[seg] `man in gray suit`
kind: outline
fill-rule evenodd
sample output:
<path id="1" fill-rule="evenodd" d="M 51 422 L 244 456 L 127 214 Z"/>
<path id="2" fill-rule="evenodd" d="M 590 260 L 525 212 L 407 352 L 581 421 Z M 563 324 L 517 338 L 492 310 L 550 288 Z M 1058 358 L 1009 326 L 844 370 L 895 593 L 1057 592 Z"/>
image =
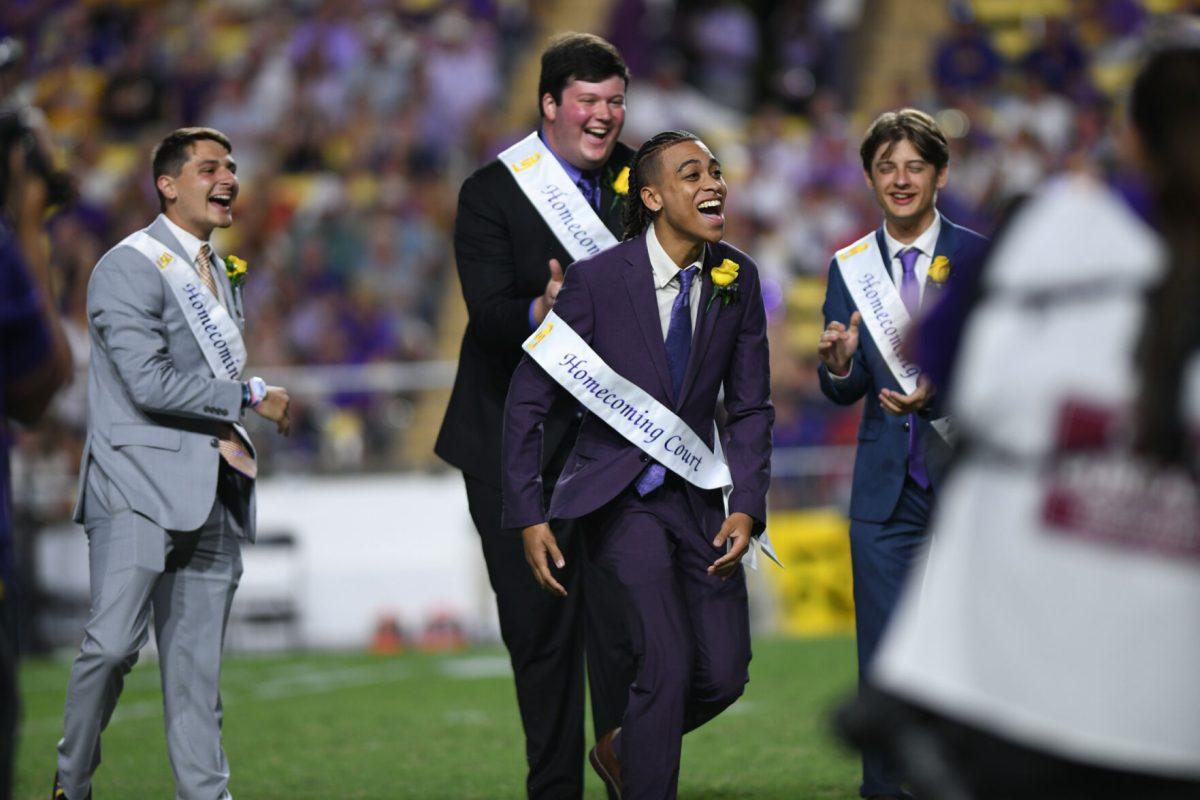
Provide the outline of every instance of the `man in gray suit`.
<path id="1" fill-rule="evenodd" d="M 100 761 L 100 737 L 117 703 L 124 681 L 147 638 L 151 608 L 159 654 L 168 747 L 179 799 L 196 800 L 228 798 L 229 769 L 221 744 L 220 658 L 226 621 L 241 572 L 240 539 L 254 539 L 254 450 L 239 420 L 248 408 L 276 423 L 280 433 L 289 433 L 288 393 L 257 378 L 240 379 L 246 361 L 240 282 L 231 278 L 208 242 L 212 230 L 230 226 L 239 184 L 228 138 L 213 129 L 185 128 L 168 135 L 154 151 L 153 171 L 163 213 L 147 228 L 129 236 L 101 258 L 90 277 L 87 306 L 91 341 L 87 440 L 83 455 L 75 520 L 84 523 L 90 554 L 91 608 L 81 649 L 70 675 L 53 798 L 91 798 L 91 778 Z"/>

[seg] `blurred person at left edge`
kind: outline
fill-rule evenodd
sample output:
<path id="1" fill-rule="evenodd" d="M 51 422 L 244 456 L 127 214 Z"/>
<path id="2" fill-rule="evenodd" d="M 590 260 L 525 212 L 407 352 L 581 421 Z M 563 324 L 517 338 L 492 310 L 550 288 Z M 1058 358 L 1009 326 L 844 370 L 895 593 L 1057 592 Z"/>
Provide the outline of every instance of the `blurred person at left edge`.
<path id="1" fill-rule="evenodd" d="M 0 800 L 8 800 L 11 794 L 18 709 L 17 671 L 17 588 L 14 581 L 8 454 L 10 443 L 9 420 L 28 425 L 38 421 L 55 392 L 69 381 L 73 365 L 55 301 L 55 291 L 42 224 L 48 207 L 68 198 L 63 178 L 49 169 L 45 151 L 34 128 L 16 111 L 0 112 L 0 279 Z"/>
<path id="2" fill-rule="evenodd" d="M 456 380 L 435 452 L 464 473 L 470 514 L 479 533 L 490 582 L 496 596 L 502 637 L 510 655 L 526 742 L 527 790 L 529 798 L 578 798 L 583 796 L 584 659 L 597 738 L 619 724 L 635 669 L 630 641 L 612 578 L 586 558 L 582 534 L 571 521 L 554 529 L 567 564 L 556 575 L 569 594 L 563 599 L 544 592 L 528 573 L 521 531 L 501 526 L 501 444 L 504 406 L 510 380 L 522 355 L 521 344 L 552 310 L 568 264 L 616 244 L 632 151 L 618 141 L 625 119 L 625 96 L 629 73 L 618 51 L 602 37 L 572 32 L 554 39 L 543 53 L 537 98 L 541 127 L 471 175 L 461 187 L 454 236 L 455 253 L 469 320 L 463 340 Z M 548 497 L 577 437 L 580 415 L 576 402 L 565 395 L 545 419 L 542 478 Z"/>

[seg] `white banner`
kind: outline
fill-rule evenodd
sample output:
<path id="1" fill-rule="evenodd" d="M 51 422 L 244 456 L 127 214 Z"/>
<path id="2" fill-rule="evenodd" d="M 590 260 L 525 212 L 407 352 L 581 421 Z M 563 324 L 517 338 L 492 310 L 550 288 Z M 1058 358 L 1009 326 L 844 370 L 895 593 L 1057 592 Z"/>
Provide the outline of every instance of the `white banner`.
<path id="1" fill-rule="evenodd" d="M 501 153 L 498 157 L 510 171 L 519 187 L 546 222 L 556 237 L 575 261 L 594 255 L 616 244 L 617 240 L 600 219 L 590 204 L 540 137 L 535 132 Z"/>
<path id="2" fill-rule="evenodd" d="M 183 257 L 173 252 L 163 244 L 143 230 L 130 235 L 117 246 L 128 245 L 138 250 L 155 265 L 178 302 L 192 331 L 215 377 L 240 380 L 247 358 L 245 343 L 238 327 L 220 301 L 204 286 L 192 265 Z M 224 268 L 219 260 L 213 268 Z"/>
<path id="3" fill-rule="evenodd" d="M 715 452 L 678 416 L 648 393 L 610 368 L 575 331 L 552 311 L 538 328 L 522 345 L 525 352 L 588 410 L 657 462 L 701 489 L 722 489 L 727 512 L 732 478 L 721 451 L 719 433 L 714 422 L 713 439 Z M 749 566 L 757 569 L 757 544 L 769 558 L 781 565 L 764 531 L 752 544 L 747 560 Z"/>
<path id="4" fill-rule="evenodd" d="M 872 232 L 855 243 L 838 252 L 836 256 L 843 279 L 854 303 L 862 317 L 862 321 L 876 344 L 888 368 L 905 394 L 912 394 L 917 388 L 920 369 L 902 353 L 904 337 L 911 325 L 911 317 L 888 272 L 886 262 L 877 247 L 876 234 Z M 952 441 L 952 431 L 949 417 L 930 421 L 935 430 L 948 442 Z"/>

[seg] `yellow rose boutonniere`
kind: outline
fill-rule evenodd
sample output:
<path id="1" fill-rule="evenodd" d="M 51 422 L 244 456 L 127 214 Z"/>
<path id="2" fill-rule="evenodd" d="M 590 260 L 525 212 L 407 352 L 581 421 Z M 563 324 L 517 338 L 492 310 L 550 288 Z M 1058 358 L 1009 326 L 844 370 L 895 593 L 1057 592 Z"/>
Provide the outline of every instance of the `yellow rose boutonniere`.
<path id="1" fill-rule="evenodd" d="M 945 255 L 940 255 L 935 258 L 931 264 L 928 274 L 929 280 L 936 284 L 942 285 L 948 280 L 951 269 L 951 265 L 949 260 Z"/>
<path id="2" fill-rule="evenodd" d="M 226 269 L 226 273 L 232 287 L 236 289 L 244 282 L 247 272 L 248 265 L 246 261 L 233 255 L 227 255 L 224 259 Z"/>
<path id="3" fill-rule="evenodd" d="M 614 192 L 619 195 L 626 195 L 629 190 L 629 178 L 630 170 L 629 166 L 624 166 L 614 179 L 611 185 Z"/>
<path id="4" fill-rule="evenodd" d="M 727 258 L 722 261 L 720 265 L 712 269 L 710 273 L 714 286 L 714 290 L 707 307 L 706 312 L 715 300 L 720 298 L 724 306 L 732 302 L 736 302 L 739 288 L 738 279 L 739 264 Z"/>

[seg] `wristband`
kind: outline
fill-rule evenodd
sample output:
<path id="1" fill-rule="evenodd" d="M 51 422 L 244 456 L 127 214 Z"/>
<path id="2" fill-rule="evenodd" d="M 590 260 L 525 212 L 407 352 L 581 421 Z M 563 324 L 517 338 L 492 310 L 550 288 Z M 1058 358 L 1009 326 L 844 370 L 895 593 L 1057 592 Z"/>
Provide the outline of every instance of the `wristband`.
<path id="1" fill-rule="evenodd" d="M 248 387 L 250 395 L 248 406 L 251 408 L 257 407 L 265 398 L 267 394 L 267 386 L 265 382 L 261 377 L 256 376 L 251 378 L 245 385 Z"/>

